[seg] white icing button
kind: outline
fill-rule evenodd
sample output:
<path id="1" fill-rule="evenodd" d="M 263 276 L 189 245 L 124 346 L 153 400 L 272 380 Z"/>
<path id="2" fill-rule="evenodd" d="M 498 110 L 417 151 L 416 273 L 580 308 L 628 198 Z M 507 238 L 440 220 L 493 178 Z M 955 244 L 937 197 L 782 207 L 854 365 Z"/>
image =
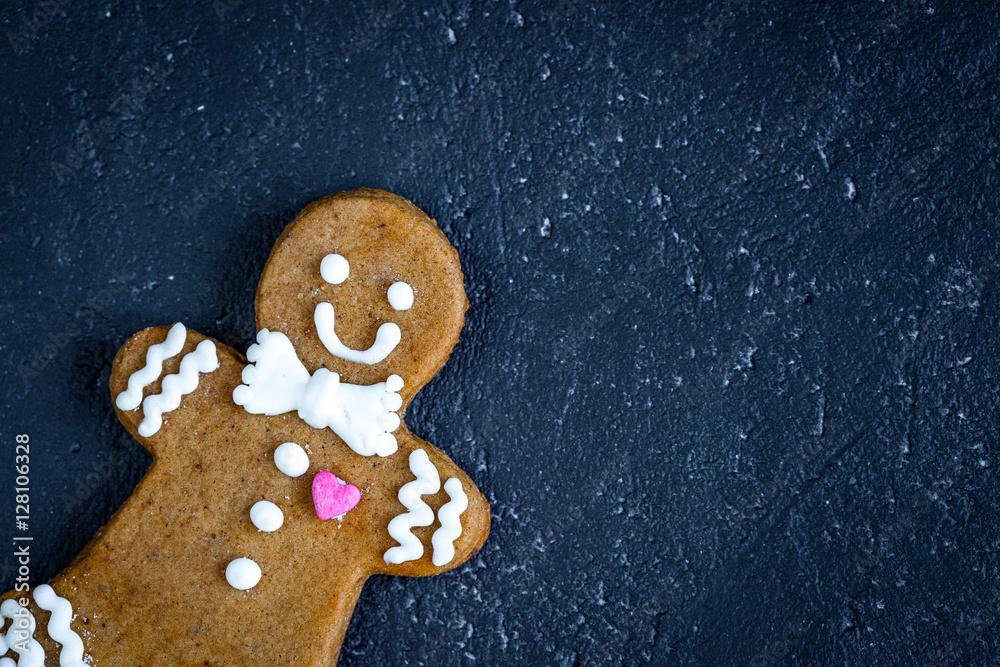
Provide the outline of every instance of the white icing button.
<path id="1" fill-rule="evenodd" d="M 412 307 L 414 300 L 414 293 L 410 285 L 404 282 L 396 282 L 389 287 L 387 293 L 387 297 L 390 304 L 396 311 L 405 311 Z"/>
<path id="2" fill-rule="evenodd" d="M 262 500 L 254 504 L 250 511 L 250 517 L 252 522 L 260 531 L 269 532 L 275 531 L 282 526 L 284 518 L 281 509 L 276 505 L 270 501 Z"/>
<path id="3" fill-rule="evenodd" d="M 261 568 L 252 560 L 248 558 L 239 558 L 230 562 L 226 569 L 226 579 L 231 586 L 239 590 L 247 590 L 255 586 L 260 580 L 262 575 Z"/>
<path id="4" fill-rule="evenodd" d="M 345 257 L 338 254 L 332 254 L 325 256 L 321 262 L 320 271 L 322 277 L 326 282 L 336 285 L 343 283 L 349 277 L 349 264 Z"/>
<path id="5" fill-rule="evenodd" d="M 290 477 L 299 477 L 307 471 L 309 466 L 309 459 L 307 454 L 300 445 L 293 442 L 286 442 L 278 447 L 274 453 L 274 461 L 279 470 Z"/>

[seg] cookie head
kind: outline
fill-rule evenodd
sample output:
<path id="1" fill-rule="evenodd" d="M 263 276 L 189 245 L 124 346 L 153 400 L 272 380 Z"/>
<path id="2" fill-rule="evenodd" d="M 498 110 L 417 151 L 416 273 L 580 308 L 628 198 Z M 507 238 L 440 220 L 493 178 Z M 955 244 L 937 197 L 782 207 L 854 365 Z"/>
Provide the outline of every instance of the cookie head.
<path id="1" fill-rule="evenodd" d="M 306 208 L 279 238 L 263 273 L 257 294 L 256 315 L 258 328 L 286 334 L 309 372 L 323 367 L 340 375 L 341 381 L 366 386 L 398 374 L 405 384 L 400 393 L 406 403 L 440 369 L 457 341 L 467 305 L 457 253 L 430 218 L 402 198 L 375 191 L 354 191 L 324 199 Z"/>

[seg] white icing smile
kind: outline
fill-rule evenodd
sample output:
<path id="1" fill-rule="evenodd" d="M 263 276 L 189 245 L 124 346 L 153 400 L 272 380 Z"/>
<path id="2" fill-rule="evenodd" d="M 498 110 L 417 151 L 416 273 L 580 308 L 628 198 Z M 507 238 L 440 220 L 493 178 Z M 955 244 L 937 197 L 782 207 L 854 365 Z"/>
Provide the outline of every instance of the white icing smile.
<path id="1" fill-rule="evenodd" d="M 375 342 L 368 350 L 354 350 L 344 345 L 335 332 L 335 316 L 334 307 L 329 302 L 324 302 L 317 305 L 315 311 L 314 318 L 320 340 L 329 352 L 334 355 L 352 361 L 370 365 L 378 363 L 385 359 L 395 348 L 401 340 L 401 331 L 397 324 L 391 323 L 383 323 L 377 331 Z"/>
<path id="2" fill-rule="evenodd" d="M 314 320 L 320 340 L 329 352 L 335 356 L 354 362 L 373 365 L 383 361 L 394 350 L 401 340 L 401 331 L 398 325 L 390 322 L 382 324 L 377 331 L 374 343 L 366 350 L 354 350 L 343 344 L 335 332 L 335 313 L 333 305 L 327 302 L 319 303 L 314 312 Z M 349 276 L 349 262 L 339 253 L 325 256 L 321 263 L 321 277 L 328 283 L 338 285 L 344 282 Z M 387 298 L 391 306 L 398 311 L 408 310 L 414 303 L 414 294 L 412 289 L 406 282 L 396 282 L 387 289 Z"/>

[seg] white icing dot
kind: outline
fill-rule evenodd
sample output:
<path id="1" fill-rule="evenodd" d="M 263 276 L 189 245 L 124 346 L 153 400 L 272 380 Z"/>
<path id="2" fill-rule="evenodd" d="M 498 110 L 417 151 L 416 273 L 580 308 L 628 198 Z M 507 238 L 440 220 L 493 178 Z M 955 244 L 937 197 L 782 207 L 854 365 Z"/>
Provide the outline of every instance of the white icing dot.
<path id="1" fill-rule="evenodd" d="M 309 466 L 309 457 L 302 447 L 293 442 L 286 442 L 278 447 L 274 453 L 274 461 L 279 470 L 290 477 L 299 477 L 307 471 Z"/>
<path id="2" fill-rule="evenodd" d="M 320 271 L 322 277 L 326 282 L 336 285 L 343 283 L 348 278 L 350 269 L 348 261 L 342 256 L 338 254 L 333 254 L 325 256 L 321 262 Z"/>
<path id="3" fill-rule="evenodd" d="M 229 563 L 226 569 L 226 579 L 231 586 L 239 590 L 247 590 L 255 586 L 260 580 L 262 575 L 261 568 L 252 560 L 248 558 L 237 558 Z"/>
<path id="4" fill-rule="evenodd" d="M 262 500 L 254 504 L 250 511 L 250 517 L 252 522 L 260 531 L 269 532 L 275 531 L 282 526 L 284 518 L 281 509 L 276 505 L 270 501 Z"/>
<path id="5" fill-rule="evenodd" d="M 389 287 L 387 293 L 388 301 L 393 308 L 398 311 L 405 311 L 412 307 L 414 300 L 414 293 L 410 285 L 404 282 L 396 282 Z"/>

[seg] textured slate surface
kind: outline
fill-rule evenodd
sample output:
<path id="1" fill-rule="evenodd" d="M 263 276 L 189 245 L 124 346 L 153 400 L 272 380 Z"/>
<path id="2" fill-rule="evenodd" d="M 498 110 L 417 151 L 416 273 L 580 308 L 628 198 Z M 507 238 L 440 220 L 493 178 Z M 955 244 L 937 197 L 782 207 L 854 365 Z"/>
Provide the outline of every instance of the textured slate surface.
<path id="1" fill-rule="evenodd" d="M 366 9 L 240 0 L 172 4 L 53 1 L 4 6 L 0 77 L 2 392 L 0 536 L 12 535 L 13 434 L 32 435 L 33 583 L 55 575 L 126 498 L 151 461 L 116 422 L 105 383 L 118 346 L 139 328 L 178 320 L 244 350 L 253 333 L 252 298 L 260 268 L 280 230 L 305 203 L 341 189 L 370 185 L 403 194 L 435 217 L 462 255 L 471 307 L 462 341 L 444 371 L 419 397 L 407 421 L 471 473 L 494 506 L 493 533 L 481 554 L 453 574 L 425 580 L 376 578 L 366 587 L 344 645 L 341 664 L 828 664 L 987 664 L 998 660 L 1000 529 L 997 522 L 998 326 L 997 75 L 1000 24 L 995 3 L 893 0 L 809 6 L 798 2 L 553 3 L 373 3 Z M 13 586 L 10 557 L 2 558 L 3 587 Z"/>

